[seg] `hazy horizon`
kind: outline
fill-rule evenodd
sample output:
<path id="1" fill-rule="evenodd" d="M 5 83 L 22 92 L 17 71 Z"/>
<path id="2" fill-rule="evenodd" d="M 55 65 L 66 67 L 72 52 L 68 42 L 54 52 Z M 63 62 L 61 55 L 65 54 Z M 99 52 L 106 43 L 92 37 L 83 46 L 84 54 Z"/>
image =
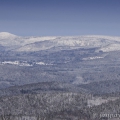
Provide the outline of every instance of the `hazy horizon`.
<path id="1" fill-rule="evenodd" d="M 18 36 L 19 37 L 77 37 L 78 35 L 78 37 L 91 36 L 97 36 L 95 37 L 99 36 L 103 37 L 102 36 L 108 37 L 106 36 L 111 37 L 120 37 L 120 36 L 112 35 L 104 35 L 100 34 L 102 35 L 95 34 L 91 34 L 77 35 L 19 35 L 5 31 L 0 31 L 0 33 L 7 33 Z"/>

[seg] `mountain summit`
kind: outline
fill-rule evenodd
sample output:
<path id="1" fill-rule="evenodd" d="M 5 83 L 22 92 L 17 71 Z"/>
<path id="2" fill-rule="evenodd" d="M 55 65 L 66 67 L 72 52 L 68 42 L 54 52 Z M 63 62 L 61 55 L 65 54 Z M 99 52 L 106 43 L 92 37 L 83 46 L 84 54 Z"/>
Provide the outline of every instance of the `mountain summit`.
<path id="1" fill-rule="evenodd" d="M 0 39 L 13 39 L 17 37 L 16 35 L 6 32 L 0 32 Z"/>

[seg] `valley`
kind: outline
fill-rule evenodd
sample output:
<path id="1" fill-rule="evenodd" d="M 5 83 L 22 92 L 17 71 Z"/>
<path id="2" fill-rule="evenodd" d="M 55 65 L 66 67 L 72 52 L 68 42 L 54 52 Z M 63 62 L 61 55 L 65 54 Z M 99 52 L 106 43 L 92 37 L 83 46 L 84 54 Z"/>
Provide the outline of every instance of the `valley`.
<path id="1" fill-rule="evenodd" d="M 64 37 L 60 36 L 36 37 L 23 37 L 4 32 L 0 33 L 0 120 L 25 120 L 23 119 L 32 120 L 69 120 L 101 120 L 104 118 L 100 118 L 100 114 L 105 113 L 114 113 L 119 114 L 120 110 L 120 60 L 120 37 L 102 36 L 68 36 Z M 108 117 L 103 119 L 109 119 Z"/>

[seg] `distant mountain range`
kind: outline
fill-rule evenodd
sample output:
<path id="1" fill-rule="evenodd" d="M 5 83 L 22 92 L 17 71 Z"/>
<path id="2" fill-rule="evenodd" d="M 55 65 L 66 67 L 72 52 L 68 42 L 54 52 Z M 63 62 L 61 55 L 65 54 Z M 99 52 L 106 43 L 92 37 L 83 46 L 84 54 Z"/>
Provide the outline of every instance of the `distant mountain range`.
<path id="1" fill-rule="evenodd" d="M 1 32 L 0 35 L 0 120 L 39 120 L 93 120 L 109 120 L 109 117 L 105 117 L 103 113 L 120 113 L 120 47 L 120 37 L 102 36 L 91 35 L 81 36 L 58 36 L 24 37 L 18 36 L 5 32 Z M 117 119 L 110 119 L 115 120 Z"/>
<path id="2" fill-rule="evenodd" d="M 102 36 L 93 35 L 79 36 L 64 36 L 66 37 L 58 36 L 51 36 L 29 37 L 24 37 L 18 36 L 5 32 L 1 32 L 0 35 L 0 49 L 15 51 L 26 51 L 28 52 L 33 51 L 50 50 L 48 49 L 60 50 L 64 50 L 80 48 L 98 48 L 98 51 L 108 52 L 111 51 L 115 51 L 120 50 L 120 37 Z"/>

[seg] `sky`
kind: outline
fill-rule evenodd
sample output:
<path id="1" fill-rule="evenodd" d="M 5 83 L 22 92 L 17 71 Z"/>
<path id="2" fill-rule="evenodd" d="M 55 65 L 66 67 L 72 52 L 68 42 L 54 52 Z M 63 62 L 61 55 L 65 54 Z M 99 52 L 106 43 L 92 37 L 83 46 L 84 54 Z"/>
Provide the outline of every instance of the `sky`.
<path id="1" fill-rule="evenodd" d="M 0 32 L 7 32 L 21 36 L 69 36 L 88 35 L 105 35 L 116 36 L 120 36 L 120 0 L 0 0 Z"/>

